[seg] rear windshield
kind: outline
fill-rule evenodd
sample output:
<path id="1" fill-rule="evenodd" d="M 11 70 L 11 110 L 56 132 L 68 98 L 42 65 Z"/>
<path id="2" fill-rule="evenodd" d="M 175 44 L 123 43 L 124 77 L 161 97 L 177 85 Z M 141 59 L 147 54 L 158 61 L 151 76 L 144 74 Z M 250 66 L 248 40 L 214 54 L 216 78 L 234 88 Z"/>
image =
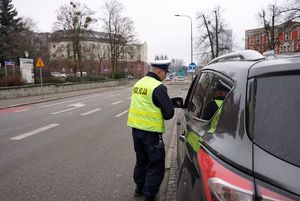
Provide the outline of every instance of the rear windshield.
<path id="1" fill-rule="evenodd" d="M 300 74 L 295 75 L 289 75 L 257 78 L 255 82 L 253 102 L 252 106 L 253 110 L 252 121 L 253 125 L 252 129 L 253 140 L 261 147 L 272 154 L 295 165 L 300 166 Z"/>

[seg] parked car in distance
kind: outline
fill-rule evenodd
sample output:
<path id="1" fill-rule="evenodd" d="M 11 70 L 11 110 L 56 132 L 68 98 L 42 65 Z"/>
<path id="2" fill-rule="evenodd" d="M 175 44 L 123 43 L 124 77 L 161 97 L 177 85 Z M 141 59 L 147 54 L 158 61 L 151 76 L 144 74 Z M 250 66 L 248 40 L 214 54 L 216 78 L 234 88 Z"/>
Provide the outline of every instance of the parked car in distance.
<path id="1" fill-rule="evenodd" d="M 131 75 L 128 75 L 128 80 L 133 80 L 135 78 Z"/>
<path id="2" fill-rule="evenodd" d="M 300 200 L 300 125 L 299 121 L 300 107 L 300 56 L 280 59 L 267 59 L 258 52 L 251 50 L 245 50 L 221 56 L 213 60 L 197 74 L 192 83 L 185 99 L 178 97 L 172 99 L 174 106 L 181 109 L 177 119 L 178 151 L 177 155 L 179 170 L 177 188 L 177 201 L 181 201 L 248 200 L 284 201 L 291 200 Z"/>
<path id="3" fill-rule="evenodd" d="M 173 80 L 173 75 L 171 74 L 166 77 L 166 81 L 170 81 Z"/>
<path id="4" fill-rule="evenodd" d="M 81 76 L 81 72 L 76 72 L 76 76 L 80 77 Z M 87 72 L 82 72 L 82 76 L 85 77 L 87 76 Z"/>
<path id="5" fill-rule="evenodd" d="M 185 76 L 181 75 L 177 75 L 175 78 L 175 81 L 184 81 L 185 80 Z"/>
<path id="6" fill-rule="evenodd" d="M 67 77 L 65 73 L 57 72 L 51 72 L 51 76 L 57 78 L 66 78 Z"/>
<path id="7" fill-rule="evenodd" d="M 178 81 L 184 81 L 185 80 L 185 76 L 178 76 Z"/>

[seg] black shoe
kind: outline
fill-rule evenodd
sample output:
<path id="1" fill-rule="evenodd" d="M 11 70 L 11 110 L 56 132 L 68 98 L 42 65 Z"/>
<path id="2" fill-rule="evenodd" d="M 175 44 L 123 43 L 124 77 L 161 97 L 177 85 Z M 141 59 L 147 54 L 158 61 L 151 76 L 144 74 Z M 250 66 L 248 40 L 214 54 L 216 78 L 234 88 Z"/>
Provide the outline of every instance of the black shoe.
<path id="1" fill-rule="evenodd" d="M 138 188 L 136 188 L 134 194 L 135 197 L 139 197 L 144 195 L 142 190 L 141 190 Z"/>

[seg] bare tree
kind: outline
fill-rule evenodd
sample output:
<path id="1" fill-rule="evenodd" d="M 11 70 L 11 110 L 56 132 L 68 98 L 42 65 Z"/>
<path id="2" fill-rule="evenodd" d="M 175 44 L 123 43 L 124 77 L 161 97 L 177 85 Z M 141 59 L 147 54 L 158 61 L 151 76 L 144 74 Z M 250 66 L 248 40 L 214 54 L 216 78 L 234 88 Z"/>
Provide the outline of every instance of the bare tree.
<path id="1" fill-rule="evenodd" d="M 300 1 L 298 0 L 288 0 L 284 6 L 283 7 L 283 11 L 288 13 L 286 18 L 288 19 L 286 20 L 298 20 L 299 22 L 300 18 Z"/>
<path id="2" fill-rule="evenodd" d="M 104 16 L 102 20 L 104 24 L 103 29 L 104 27 L 104 32 L 108 33 L 110 48 L 110 54 L 111 66 L 112 78 L 114 78 L 116 72 L 116 68 L 120 59 L 121 55 L 129 52 L 129 44 L 133 44 L 135 41 L 135 36 L 134 30 L 133 21 L 127 17 L 121 15 L 125 7 L 117 0 L 111 0 L 106 2 L 103 9 L 104 11 Z"/>
<path id="3" fill-rule="evenodd" d="M 98 51 L 97 57 L 99 61 L 98 73 L 100 76 L 101 72 L 101 69 L 102 63 L 105 57 L 105 53 L 101 48 L 100 51 Z"/>
<path id="4" fill-rule="evenodd" d="M 61 6 L 57 13 L 57 20 L 54 24 L 54 30 L 64 30 L 70 40 L 72 44 L 73 58 L 75 64 L 73 69 L 74 75 L 77 71 L 78 65 L 82 77 L 82 48 L 81 44 L 83 32 L 88 28 L 93 21 L 92 17 L 94 12 L 90 10 L 86 5 L 82 5 L 78 2 L 71 1 L 70 4 L 66 4 Z"/>
<path id="5" fill-rule="evenodd" d="M 159 55 L 155 55 L 155 59 L 153 60 L 167 60 L 168 58 L 169 57 L 165 54 L 161 54 Z"/>
<path id="6" fill-rule="evenodd" d="M 82 47 L 82 56 L 84 60 L 85 66 L 86 69 L 89 74 L 93 74 L 95 73 L 94 69 L 96 66 L 96 60 L 95 62 L 96 56 L 96 51 L 97 53 L 96 45 L 94 44 L 83 44 Z"/>
<path id="7" fill-rule="evenodd" d="M 34 31 L 36 28 L 36 24 L 31 18 L 27 17 L 26 18 L 22 18 L 23 30 L 18 38 L 14 39 L 18 42 L 20 49 L 20 57 L 23 53 L 24 54 L 25 51 L 29 53 L 30 57 L 34 58 L 35 57 L 36 57 L 39 52 L 41 47 L 38 45 L 36 44 L 39 44 L 39 41 L 37 36 Z"/>
<path id="8" fill-rule="evenodd" d="M 263 8 L 257 15 L 259 20 L 263 25 L 268 43 L 266 44 L 268 45 L 267 50 L 274 50 L 276 46 L 277 46 L 279 42 L 279 38 L 281 34 L 292 31 L 294 28 L 298 26 L 298 24 L 292 21 L 300 17 L 300 4 L 299 2 L 295 0 L 294 4 L 290 3 L 292 4 L 279 5 L 275 2 L 274 4 L 270 4 L 266 7 L 268 8 Z M 288 1 L 291 2 L 293 1 Z"/>
<path id="9" fill-rule="evenodd" d="M 226 30 L 227 26 L 224 20 L 221 15 L 221 11 L 220 7 L 217 7 L 213 12 L 209 12 L 205 13 L 199 12 L 197 15 L 198 28 L 200 35 L 199 39 L 197 43 L 198 48 L 202 50 L 202 55 L 210 55 L 211 59 L 217 57 L 221 54 L 226 50 L 231 50 L 232 48 L 232 34 L 231 30 L 227 29 Z"/>
<path id="10" fill-rule="evenodd" d="M 177 72 L 183 69 L 184 69 L 184 67 L 185 63 L 183 59 L 172 59 L 172 62 L 169 69 L 170 69 L 170 72 Z"/>

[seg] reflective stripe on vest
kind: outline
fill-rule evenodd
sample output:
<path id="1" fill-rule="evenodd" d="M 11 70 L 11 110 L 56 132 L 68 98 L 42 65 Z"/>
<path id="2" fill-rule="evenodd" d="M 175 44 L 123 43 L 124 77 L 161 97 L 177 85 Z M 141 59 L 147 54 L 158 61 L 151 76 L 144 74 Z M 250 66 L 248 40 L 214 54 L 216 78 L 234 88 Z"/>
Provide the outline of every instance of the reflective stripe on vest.
<path id="1" fill-rule="evenodd" d="M 165 131 L 164 124 L 164 120 L 161 111 L 161 109 L 155 106 L 152 99 L 152 95 L 155 88 L 159 86 L 161 82 L 149 76 L 145 76 L 145 77 L 138 81 L 133 87 L 132 92 L 131 103 L 129 111 L 127 124 L 128 126 L 143 130 L 163 133 Z"/>
<path id="2" fill-rule="evenodd" d="M 218 106 L 218 110 L 211 123 L 210 129 L 207 131 L 210 133 L 214 133 L 216 129 L 216 127 L 218 123 L 222 109 L 221 107 L 223 103 L 223 100 L 214 100 L 217 106 Z"/>

